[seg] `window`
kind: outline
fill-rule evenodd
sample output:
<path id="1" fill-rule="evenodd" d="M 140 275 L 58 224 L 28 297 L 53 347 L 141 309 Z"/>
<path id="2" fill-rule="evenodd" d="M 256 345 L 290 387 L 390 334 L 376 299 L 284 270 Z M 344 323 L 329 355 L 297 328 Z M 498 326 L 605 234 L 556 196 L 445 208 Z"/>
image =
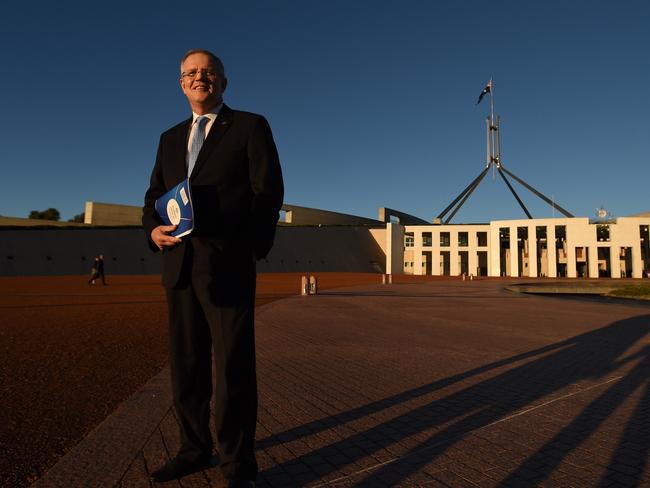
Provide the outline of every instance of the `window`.
<path id="1" fill-rule="evenodd" d="M 610 240 L 610 229 L 609 225 L 606 224 L 596 225 L 597 239 L 597 241 L 604 242 L 609 242 Z"/>
<path id="2" fill-rule="evenodd" d="M 468 245 L 468 232 L 459 232 L 458 236 L 459 242 L 459 247 L 467 247 Z"/>
<path id="3" fill-rule="evenodd" d="M 409 232 L 405 233 L 405 247 L 414 247 L 414 233 L 412 232 Z"/>
<path id="4" fill-rule="evenodd" d="M 448 232 L 441 232 L 440 235 L 440 246 L 443 247 L 449 247 L 450 245 L 450 233 Z"/>
<path id="5" fill-rule="evenodd" d="M 487 247 L 487 232 L 477 232 L 477 236 L 478 244 L 479 247 Z"/>
<path id="6" fill-rule="evenodd" d="M 640 237 L 641 257 L 643 264 L 643 270 L 650 270 L 650 237 L 649 226 L 645 225 L 639 226 Z"/>
<path id="7" fill-rule="evenodd" d="M 430 232 L 424 232 L 422 233 L 423 247 L 431 247 L 432 245 L 432 233 Z"/>

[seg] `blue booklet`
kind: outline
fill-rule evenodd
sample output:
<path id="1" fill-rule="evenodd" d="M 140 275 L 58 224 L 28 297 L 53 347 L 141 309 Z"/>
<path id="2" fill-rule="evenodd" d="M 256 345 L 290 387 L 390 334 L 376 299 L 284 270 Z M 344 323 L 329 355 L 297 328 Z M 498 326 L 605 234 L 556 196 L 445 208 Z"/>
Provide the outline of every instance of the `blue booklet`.
<path id="1" fill-rule="evenodd" d="M 172 236 L 181 237 L 190 234 L 194 227 L 194 222 L 193 211 L 189 181 L 185 179 L 165 194 L 155 201 L 155 209 L 166 225 L 177 225 L 177 229 L 171 233 Z"/>

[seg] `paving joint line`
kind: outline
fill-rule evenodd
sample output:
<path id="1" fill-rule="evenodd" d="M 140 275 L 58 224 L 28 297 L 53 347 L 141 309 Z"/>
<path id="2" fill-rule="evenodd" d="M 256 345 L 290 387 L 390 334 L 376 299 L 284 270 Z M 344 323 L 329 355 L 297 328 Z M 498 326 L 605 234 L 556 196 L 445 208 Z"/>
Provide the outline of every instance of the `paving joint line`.
<path id="1" fill-rule="evenodd" d="M 156 432 L 160 430 L 162 423 L 172 409 L 171 404 L 165 413 L 155 427 L 149 434 L 136 455 L 130 461 L 128 466 L 120 478 L 117 482 L 115 486 L 119 486 L 123 482 L 124 478 L 131 468 L 138 457 L 142 454 L 145 464 L 145 468 L 147 471 L 147 475 L 150 475 L 146 459 L 144 455 L 144 450 L 146 446 L 153 437 Z"/>
<path id="2" fill-rule="evenodd" d="M 492 422 L 473 430 L 469 431 L 463 435 L 463 438 L 475 433 L 489 428 L 493 426 L 521 416 L 551 404 L 591 390 L 622 379 L 624 375 L 610 378 L 602 382 L 561 396 L 531 407 Z M 413 455 L 420 454 L 436 447 L 444 443 L 443 440 L 419 450 L 403 456 L 399 456 L 344 476 L 317 484 L 311 486 L 311 488 L 317 488 L 329 486 L 334 486 L 360 474 L 365 473 L 390 464 Z"/>

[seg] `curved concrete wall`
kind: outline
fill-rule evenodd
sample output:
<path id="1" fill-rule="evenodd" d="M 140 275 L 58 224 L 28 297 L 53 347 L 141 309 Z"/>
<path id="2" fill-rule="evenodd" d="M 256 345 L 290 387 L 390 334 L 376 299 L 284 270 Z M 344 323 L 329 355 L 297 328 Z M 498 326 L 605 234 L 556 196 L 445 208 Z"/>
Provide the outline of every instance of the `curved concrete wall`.
<path id="1" fill-rule="evenodd" d="M 8 276 L 27 275 L 70 275 L 89 274 L 95 255 L 104 254 L 106 274 L 153 274 L 161 272 L 160 257 L 150 251 L 145 241 L 142 230 L 138 228 L 100 228 L 34 229 L 27 228 L 7 230 L 0 228 L 0 275 Z"/>
<path id="2" fill-rule="evenodd" d="M 329 225 L 327 226 L 336 225 L 356 226 L 365 225 L 382 225 L 381 221 L 353 215 L 294 205 L 284 204 L 281 209 L 285 212 L 285 216 L 281 223 L 288 225 Z"/>
<path id="3" fill-rule="evenodd" d="M 367 227 L 329 226 L 325 227 L 279 227 L 274 246 L 266 260 L 258 261 L 258 272 L 329 271 L 372 272 L 383 273 L 385 265 L 385 255 Z"/>
<path id="4" fill-rule="evenodd" d="M 89 274 L 95 254 L 104 254 L 106 274 L 158 274 L 161 269 L 160 255 L 151 252 L 146 244 L 141 227 L 125 228 L 42 228 L 0 229 L 0 276 L 41 275 L 72 275 Z M 275 245 L 267 259 L 258 262 L 259 272 L 327 271 L 383 272 L 385 255 L 367 227 L 334 226 L 330 227 L 278 227 Z"/>

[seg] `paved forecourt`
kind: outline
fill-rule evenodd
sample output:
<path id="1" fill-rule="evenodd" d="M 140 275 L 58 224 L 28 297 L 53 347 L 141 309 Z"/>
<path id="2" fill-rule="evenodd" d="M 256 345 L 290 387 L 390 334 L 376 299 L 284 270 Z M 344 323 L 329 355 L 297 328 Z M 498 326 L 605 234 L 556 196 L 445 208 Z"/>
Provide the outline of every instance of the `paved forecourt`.
<path id="1" fill-rule="evenodd" d="M 504 291 L 504 280 L 459 281 L 443 280 L 409 284 L 371 285 L 326 291 L 316 296 L 287 298 L 257 308 L 257 338 L 260 403 L 258 432 L 259 486 L 424 486 L 428 487 L 555 486 L 650 486 L 647 437 L 650 433 L 650 307 L 632 302 L 540 297 Z M 178 449 L 177 423 L 171 405 L 167 368 L 135 394 L 33 486 L 149 487 L 148 474 Z M 211 469 L 162 486 L 202 487 L 223 485 L 218 469 Z"/>

